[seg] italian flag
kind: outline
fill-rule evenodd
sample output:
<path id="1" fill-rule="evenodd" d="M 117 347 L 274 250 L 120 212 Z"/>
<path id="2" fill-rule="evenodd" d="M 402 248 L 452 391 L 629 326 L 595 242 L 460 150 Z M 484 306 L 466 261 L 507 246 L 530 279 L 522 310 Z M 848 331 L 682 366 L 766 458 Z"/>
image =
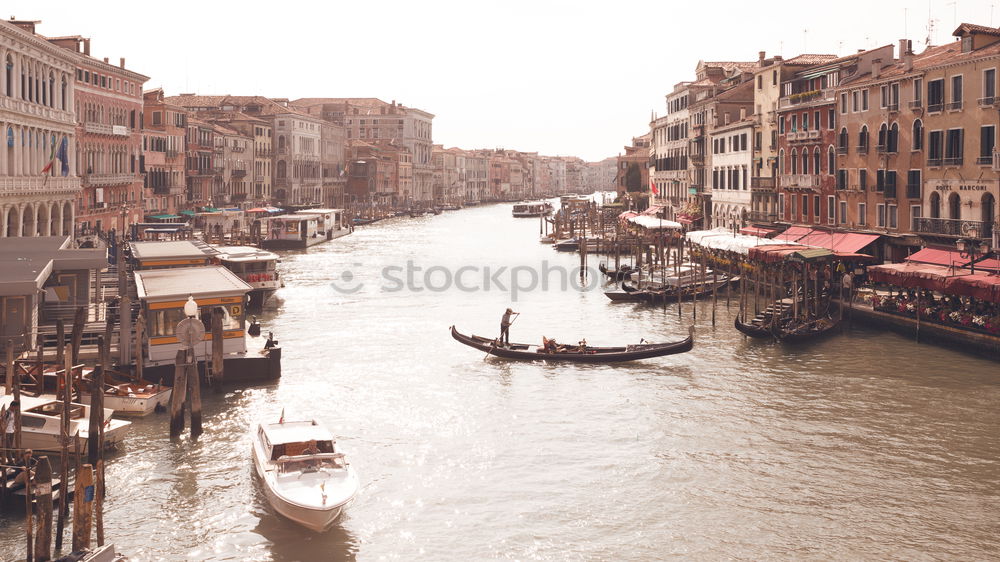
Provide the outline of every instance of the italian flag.
<path id="1" fill-rule="evenodd" d="M 50 155 L 47 163 L 40 173 L 43 174 L 47 174 L 51 171 L 56 160 L 56 143 L 54 138 L 53 138 Z"/>
<path id="2" fill-rule="evenodd" d="M 658 190 L 654 181 L 652 177 L 650 179 L 650 190 L 653 195 L 658 195 Z"/>

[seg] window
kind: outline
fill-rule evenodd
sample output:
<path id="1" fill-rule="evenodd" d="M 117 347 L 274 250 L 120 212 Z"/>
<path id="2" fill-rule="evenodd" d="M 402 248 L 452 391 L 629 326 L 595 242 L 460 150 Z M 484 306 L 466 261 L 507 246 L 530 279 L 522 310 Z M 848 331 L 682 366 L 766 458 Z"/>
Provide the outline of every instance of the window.
<path id="1" fill-rule="evenodd" d="M 898 153 L 898 138 L 899 128 L 897 123 L 893 123 L 889 129 L 888 133 L 886 151 L 889 153 Z"/>
<path id="2" fill-rule="evenodd" d="M 762 89 L 762 82 L 763 78 L 762 75 L 758 75 L 757 78 L 757 89 L 760 90 Z"/>
<path id="3" fill-rule="evenodd" d="M 820 112 L 818 110 L 814 112 L 813 118 L 814 124 L 813 122 L 813 127 L 815 130 L 819 130 L 821 126 Z"/>
<path id="4" fill-rule="evenodd" d="M 157 111 L 152 113 L 152 124 L 155 125 L 161 125 L 162 123 L 162 113 Z"/>
<path id="5" fill-rule="evenodd" d="M 867 152 L 868 148 L 869 139 L 869 135 L 867 125 L 863 125 L 859 133 L 858 148 L 859 152 Z"/>
<path id="6" fill-rule="evenodd" d="M 851 112 L 858 112 L 859 108 L 859 91 L 851 92 Z"/>
<path id="7" fill-rule="evenodd" d="M 784 217 L 785 211 L 785 197 L 784 193 L 779 193 L 778 198 L 778 215 Z"/>
<path id="8" fill-rule="evenodd" d="M 839 169 L 836 173 L 836 189 L 843 190 L 847 188 L 847 169 Z"/>
<path id="9" fill-rule="evenodd" d="M 821 171 L 821 155 L 819 147 L 815 147 L 813 153 L 813 173 L 818 175 Z M 827 171 L 832 173 L 832 167 Z"/>
<path id="10" fill-rule="evenodd" d="M 778 83 L 778 74 L 776 70 L 775 70 L 773 71 L 772 72 L 772 85 L 777 85 Z"/>
<path id="11" fill-rule="evenodd" d="M 943 109 L 944 99 L 944 79 L 939 79 L 928 82 L 927 110 L 930 112 L 938 112 Z"/>
<path id="12" fill-rule="evenodd" d="M 878 204 L 877 209 L 876 226 L 883 228 L 886 226 L 885 204 Z"/>
<path id="13" fill-rule="evenodd" d="M 834 196 L 827 196 L 827 216 L 829 224 L 834 224 L 836 216 L 835 215 L 836 208 Z"/>
<path id="14" fill-rule="evenodd" d="M 808 112 L 806 112 L 802 114 L 802 130 L 804 131 L 808 131 L 809 127 L 809 117 L 810 117 Z"/>
<path id="15" fill-rule="evenodd" d="M 945 148 L 945 165 L 961 165 L 963 159 L 964 129 L 949 129 L 947 132 Z"/>
<path id="16" fill-rule="evenodd" d="M 834 108 L 829 108 L 827 112 L 827 129 L 834 129 L 835 124 L 834 113 Z"/>
<path id="17" fill-rule="evenodd" d="M 845 92 L 840 94 L 840 114 L 846 114 L 848 109 L 847 98 L 847 93 Z"/>
<path id="18" fill-rule="evenodd" d="M 828 152 L 827 156 L 828 158 L 827 167 L 827 173 L 832 174 L 835 168 L 835 152 L 833 146 L 828 147 Z"/>
<path id="19" fill-rule="evenodd" d="M 993 125 L 981 126 L 980 155 L 977 164 L 984 165 L 992 165 L 992 155 L 995 143 L 995 126 Z"/>
<path id="20" fill-rule="evenodd" d="M 797 216 L 797 206 L 798 198 L 794 194 L 790 194 L 789 198 L 791 202 L 791 208 L 790 219 L 794 220 Z"/>
<path id="21" fill-rule="evenodd" d="M 940 166 L 942 162 L 944 150 L 943 131 L 930 131 L 928 139 L 928 149 L 927 164 L 930 166 Z"/>
<path id="22" fill-rule="evenodd" d="M 778 156 L 778 170 L 782 173 L 787 173 L 787 170 L 785 160 L 785 156 L 784 149 L 780 149 Z"/>
<path id="23" fill-rule="evenodd" d="M 862 91 L 862 111 L 867 111 L 869 108 L 869 91 L 866 89 Z"/>
<path id="24" fill-rule="evenodd" d="M 912 150 L 917 151 L 923 149 L 923 127 L 922 122 L 919 118 L 913 122 L 912 143 Z"/>
<path id="25" fill-rule="evenodd" d="M 804 222 L 808 220 L 809 210 L 809 195 L 801 195 L 801 220 Z"/>
<path id="26" fill-rule="evenodd" d="M 813 195 L 813 221 L 817 223 L 820 219 L 821 213 L 821 197 L 818 195 Z"/>
<path id="27" fill-rule="evenodd" d="M 783 115 L 779 120 L 779 130 L 780 134 L 784 134 L 785 132 L 785 118 Z"/>
<path id="28" fill-rule="evenodd" d="M 809 165 L 809 152 L 807 148 L 803 148 L 801 156 L 802 160 L 802 174 L 810 174 Z"/>
<path id="29" fill-rule="evenodd" d="M 996 96 L 996 69 L 988 69 L 983 72 L 983 93 L 984 103 L 988 105 L 994 103 Z"/>
<path id="30" fill-rule="evenodd" d="M 921 216 L 921 205 L 912 205 L 910 208 L 910 221 L 911 219 L 910 230 L 912 232 L 917 232 L 917 227 L 916 227 L 918 220 Z"/>
<path id="31" fill-rule="evenodd" d="M 838 137 L 838 148 L 840 153 L 846 154 L 848 146 L 848 132 L 846 127 L 842 127 Z"/>
<path id="32" fill-rule="evenodd" d="M 913 107 L 921 107 L 922 102 L 922 98 L 923 80 L 919 78 L 915 78 L 913 84 L 913 103 L 910 105 Z"/>
<path id="33" fill-rule="evenodd" d="M 921 170 L 917 169 L 907 171 L 906 197 L 909 199 L 921 199 Z"/>
<path id="34" fill-rule="evenodd" d="M 796 115 L 792 115 L 791 118 L 791 132 L 796 132 L 797 130 L 797 120 L 798 116 Z"/>
<path id="35" fill-rule="evenodd" d="M 847 201 L 839 201 L 839 220 L 840 224 L 847 224 Z"/>
<path id="36" fill-rule="evenodd" d="M 951 102 L 948 109 L 955 110 L 962 108 L 963 93 L 962 88 L 962 75 L 953 76 L 951 82 Z"/>
<path id="37" fill-rule="evenodd" d="M 884 85 L 880 87 L 880 108 L 887 108 L 889 104 L 889 85 Z"/>
<path id="38" fill-rule="evenodd" d="M 897 205 L 891 204 L 887 206 L 888 214 L 888 226 L 890 229 L 894 229 L 898 228 L 898 220 Z"/>
<path id="39" fill-rule="evenodd" d="M 877 170 L 876 183 L 876 191 L 883 192 L 885 188 L 885 170 L 881 169 Z"/>
<path id="40" fill-rule="evenodd" d="M 866 203 L 858 203 L 858 225 L 863 226 L 867 224 L 866 219 Z"/>

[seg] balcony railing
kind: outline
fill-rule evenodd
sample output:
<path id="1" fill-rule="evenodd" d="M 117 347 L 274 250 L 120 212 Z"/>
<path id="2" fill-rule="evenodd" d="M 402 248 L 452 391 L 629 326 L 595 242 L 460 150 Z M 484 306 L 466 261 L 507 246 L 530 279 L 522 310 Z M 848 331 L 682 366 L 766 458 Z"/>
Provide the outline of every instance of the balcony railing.
<path id="1" fill-rule="evenodd" d="M 231 177 L 234 178 L 242 178 L 246 176 L 248 172 L 244 169 L 234 169 L 231 173 Z"/>
<path id="2" fill-rule="evenodd" d="M 237 145 L 235 145 L 231 147 L 231 151 L 234 152 L 243 152 L 245 151 L 245 147 Z"/>
<path id="3" fill-rule="evenodd" d="M 991 107 L 996 104 L 1000 103 L 1000 98 L 993 96 L 989 96 L 987 97 L 980 98 L 977 100 L 979 107 Z"/>
<path id="4" fill-rule="evenodd" d="M 174 158 L 178 156 L 178 151 L 174 149 L 169 149 L 165 151 L 167 159 L 168 158 Z"/>
<path id="5" fill-rule="evenodd" d="M 938 103 L 928 103 L 927 108 L 928 112 L 940 112 L 944 109 L 944 105 L 943 101 Z"/>
<path id="6" fill-rule="evenodd" d="M 886 107 L 887 111 L 892 112 L 898 112 L 899 110 L 899 104 L 897 103 L 891 103 L 893 104 L 888 104 Z"/>
<path id="7" fill-rule="evenodd" d="M 923 104 L 922 100 L 913 100 L 908 103 L 908 106 L 911 110 L 922 109 Z"/>
<path id="8" fill-rule="evenodd" d="M 808 104 L 818 102 L 832 102 L 835 98 L 834 90 L 829 88 L 824 90 L 816 90 L 797 94 L 793 94 L 779 99 L 779 109 L 804 104 Z"/>
<path id="9" fill-rule="evenodd" d="M 951 111 L 960 110 L 961 110 L 963 106 L 963 102 L 961 101 L 954 101 L 947 104 L 947 109 Z"/>
<path id="10" fill-rule="evenodd" d="M 963 163 L 963 156 L 954 156 L 952 157 L 947 157 L 943 159 L 943 164 L 946 166 L 961 166 Z"/>
<path id="11" fill-rule="evenodd" d="M 81 187 L 80 177 L 57 177 L 31 176 L 8 176 L 0 178 L 0 195 L 33 194 L 63 194 L 70 193 L 74 194 L 80 191 Z"/>
<path id="12" fill-rule="evenodd" d="M 258 174 L 254 176 L 254 181 L 257 182 L 264 182 L 265 180 L 265 176 L 260 174 Z"/>
<path id="13" fill-rule="evenodd" d="M 976 232 L 979 239 L 988 239 L 992 237 L 992 224 L 981 221 L 977 221 L 957 219 L 931 218 L 918 217 L 914 219 L 914 228 L 916 233 L 956 237 L 969 237 L 972 232 Z"/>
<path id="14" fill-rule="evenodd" d="M 978 156 L 976 163 L 977 165 L 986 166 L 990 166 L 993 164 L 994 158 L 993 156 Z"/>
<path id="15" fill-rule="evenodd" d="M 788 187 L 811 188 L 819 187 L 820 183 L 820 178 L 811 174 L 789 174 L 780 176 L 780 184 L 783 188 Z"/>
<path id="16" fill-rule="evenodd" d="M 179 185 L 164 185 L 156 186 L 152 187 L 153 193 L 157 195 L 178 194 L 183 192 L 186 186 L 178 184 Z"/>
<path id="17" fill-rule="evenodd" d="M 133 174 L 88 174 L 82 177 L 84 186 L 101 186 L 122 185 L 132 183 L 138 178 Z"/>
<path id="18" fill-rule="evenodd" d="M 841 155 L 849 153 L 848 152 L 848 147 L 846 146 L 838 146 L 836 149 L 837 154 L 841 154 Z"/>
<path id="19" fill-rule="evenodd" d="M 778 215 L 775 213 L 769 213 L 761 211 L 750 211 L 748 214 L 748 220 L 752 222 L 761 223 L 773 223 L 778 219 Z"/>
<path id="20" fill-rule="evenodd" d="M 862 144 L 864 145 L 859 145 L 857 146 L 857 150 L 858 154 L 867 154 L 868 152 L 869 146 L 866 144 Z"/>
<path id="21" fill-rule="evenodd" d="M 773 190 L 775 187 L 775 177 L 751 177 L 751 189 L 762 189 Z"/>
<path id="22" fill-rule="evenodd" d="M 68 111 L 64 111 L 11 97 L 4 96 L 0 98 L 0 109 L 11 111 L 14 114 L 35 116 L 55 121 L 72 126 L 76 125 L 76 119 L 74 114 Z"/>

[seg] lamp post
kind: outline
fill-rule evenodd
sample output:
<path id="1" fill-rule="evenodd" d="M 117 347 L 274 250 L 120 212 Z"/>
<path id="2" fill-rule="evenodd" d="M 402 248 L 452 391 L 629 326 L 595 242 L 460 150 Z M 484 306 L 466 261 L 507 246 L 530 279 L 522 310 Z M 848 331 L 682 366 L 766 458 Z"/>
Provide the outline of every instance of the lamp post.
<path id="1" fill-rule="evenodd" d="M 955 243 L 961 257 L 970 260 L 970 267 L 973 274 L 975 273 L 975 262 L 979 257 L 988 255 L 992 252 L 988 241 L 980 241 L 978 238 L 978 229 L 974 228 L 969 228 L 969 239 L 958 239 Z"/>

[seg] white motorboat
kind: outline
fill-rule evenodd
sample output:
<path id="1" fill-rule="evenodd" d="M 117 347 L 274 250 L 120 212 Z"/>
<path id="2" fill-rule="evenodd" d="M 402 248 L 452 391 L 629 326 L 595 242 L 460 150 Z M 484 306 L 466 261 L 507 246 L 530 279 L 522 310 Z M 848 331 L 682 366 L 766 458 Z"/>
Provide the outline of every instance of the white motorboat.
<path id="1" fill-rule="evenodd" d="M 157 406 L 168 407 L 172 392 L 171 388 L 159 384 L 124 383 L 120 384 L 105 384 L 104 407 L 118 414 L 130 416 L 145 416 L 155 411 Z M 80 392 L 81 402 L 89 406 L 91 402 L 91 394 L 87 392 Z"/>
<path id="2" fill-rule="evenodd" d="M 553 210 L 552 204 L 546 201 L 525 201 L 514 205 L 512 211 L 513 217 L 536 217 L 551 214 Z"/>
<path id="3" fill-rule="evenodd" d="M 61 416 L 64 404 L 50 395 L 35 397 L 22 395 L 20 402 L 22 423 L 21 446 L 26 449 L 31 449 L 36 452 L 41 451 L 57 452 L 61 450 L 60 436 L 61 432 Z M 77 436 L 80 450 L 87 450 L 89 437 L 90 407 L 80 403 L 70 403 L 70 421 L 69 436 Z M 131 422 L 123 420 L 112 419 L 113 410 L 104 407 L 104 442 L 106 448 L 112 448 L 122 441 Z M 14 396 L 0 396 L 0 404 L 4 408 L 9 408 Z M 76 447 L 71 440 L 70 449 Z"/>
<path id="4" fill-rule="evenodd" d="M 341 452 L 337 450 L 332 434 L 315 421 L 282 421 L 275 423 L 260 423 L 252 439 L 253 460 L 256 471 L 263 481 L 265 496 L 273 508 L 282 515 L 314 531 L 322 532 L 330 528 L 353 501 L 359 489 L 359 483 L 355 472 Z"/>

